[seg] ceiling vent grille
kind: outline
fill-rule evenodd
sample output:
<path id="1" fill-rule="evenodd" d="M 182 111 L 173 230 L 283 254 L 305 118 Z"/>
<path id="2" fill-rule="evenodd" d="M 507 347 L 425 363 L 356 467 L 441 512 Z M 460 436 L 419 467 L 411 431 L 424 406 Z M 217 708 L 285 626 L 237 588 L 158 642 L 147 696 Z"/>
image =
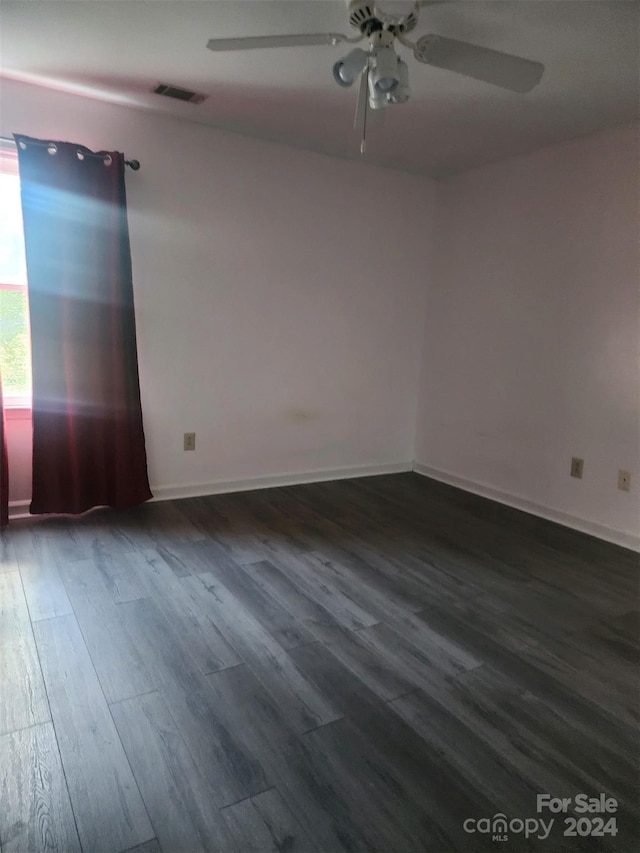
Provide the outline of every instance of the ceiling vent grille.
<path id="1" fill-rule="evenodd" d="M 154 93 L 167 97 L 195 104 L 199 104 L 203 102 L 207 96 L 169 84 L 159 83 L 153 90 Z"/>

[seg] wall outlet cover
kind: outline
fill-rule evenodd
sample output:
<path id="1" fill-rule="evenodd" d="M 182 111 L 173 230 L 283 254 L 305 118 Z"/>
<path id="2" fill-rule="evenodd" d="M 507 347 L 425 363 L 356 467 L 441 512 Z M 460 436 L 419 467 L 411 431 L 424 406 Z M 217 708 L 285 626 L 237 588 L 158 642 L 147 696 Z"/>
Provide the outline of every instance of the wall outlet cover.
<path id="1" fill-rule="evenodd" d="M 196 434 L 193 432 L 191 433 L 184 433 L 184 451 L 194 451 L 195 449 Z"/>
<path id="2" fill-rule="evenodd" d="M 626 470 L 620 469 L 618 473 L 618 489 L 624 491 L 630 491 L 630 473 Z"/>
<path id="3" fill-rule="evenodd" d="M 570 473 L 572 477 L 579 478 L 581 479 L 583 475 L 584 460 L 580 458 L 573 457 L 571 461 L 571 466 Z"/>

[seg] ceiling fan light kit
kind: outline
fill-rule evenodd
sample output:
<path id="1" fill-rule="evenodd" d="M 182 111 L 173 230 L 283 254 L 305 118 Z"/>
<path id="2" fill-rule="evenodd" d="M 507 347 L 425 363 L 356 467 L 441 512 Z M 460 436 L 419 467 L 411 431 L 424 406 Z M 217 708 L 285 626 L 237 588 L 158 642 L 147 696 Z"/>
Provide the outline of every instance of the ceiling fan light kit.
<path id="1" fill-rule="evenodd" d="M 399 80 L 398 58 L 394 50 L 392 45 L 387 47 L 383 46 L 378 46 L 373 49 L 372 56 L 372 65 L 373 65 L 371 78 L 376 91 L 382 94 L 386 95 L 393 91 L 398 84 Z"/>
<path id="2" fill-rule="evenodd" d="M 333 67 L 333 75 L 336 82 L 342 87 L 348 87 L 352 86 L 362 73 L 368 61 L 369 57 L 368 53 L 364 50 L 360 48 L 355 48 L 342 59 L 337 61 Z"/>
<path id="3" fill-rule="evenodd" d="M 369 108 L 376 110 L 383 109 L 387 103 L 387 92 L 382 92 L 377 89 L 371 74 L 369 74 L 367 82 L 368 86 L 368 102 Z"/>
<path id="4" fill-rule="evenodd" d="M 404 103 L 410 98 L 409 77 L 408 65 L 403 60 L 398 59 L 398 84 L 388 96 L 389 103 L 396 104 Z"/>
<path id="5" fill-rule="evenodd" d="M 521 94 L 531 91 L 540 81 L 544 72 L 544 64 L 455 39 L 431 34 L 420 37 L 416 43 L 406 37 L 417 25 L 420 4 L 414 0 L 347 0 L 349 24 L 360 33 L 353 38 L 337 33 L 300 34 L 211 39 L 206 46 L 213 51 L 285 47 L 302 47 L 359 42 L 368 39 L 369 49 L 355 48 L 333 65 L 333 78 L 340 87 L 351 87 L 359 78 L 360 86 L 356 111 L 356 123 L 363 127 L 363 151 L 367 106 L 377 111 L 389 105 L 406 103 L 410 96 L 408 65 L 395 53 L 396 42 L 413 51 L 413 56 L 418 62 L 468 77 Z"/>

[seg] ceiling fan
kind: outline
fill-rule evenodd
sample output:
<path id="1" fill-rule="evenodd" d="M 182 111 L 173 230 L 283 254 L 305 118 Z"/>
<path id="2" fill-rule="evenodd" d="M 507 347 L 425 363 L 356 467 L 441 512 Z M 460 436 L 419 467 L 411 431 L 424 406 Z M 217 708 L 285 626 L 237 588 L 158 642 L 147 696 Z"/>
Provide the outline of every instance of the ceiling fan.
<path id="1" fill-rule="evenodd" d="M 412 50 L 415 59 L 419 62 L 466 76 L 518 93 L 530 92 L 540 81 L 545 67 L 541 63 L 455 39 L 431 34 L 422 36 L 415 43 L 406 37 L 417 25 L 420 7 L 432 4 L 411 0 L 347 0 L 349 24 L 360 33 L 352 38 L 338 33 L 318 33 L 210 39 L 206 47 L 213 51 L 230 51 L 261 48 L 296 47 L 360 42 L 367 38 L 368 49 L 355 48 L 333 65 L 333 78 L 339 86 L 348 87 L 361 79 L 354 125 L 363 129 L 362 153 L 365 145 L 367 109 L 380 110 L 391 104 L 405 103 L 410 97 L 408 65 L 394 52 L 396 42 Z"/>

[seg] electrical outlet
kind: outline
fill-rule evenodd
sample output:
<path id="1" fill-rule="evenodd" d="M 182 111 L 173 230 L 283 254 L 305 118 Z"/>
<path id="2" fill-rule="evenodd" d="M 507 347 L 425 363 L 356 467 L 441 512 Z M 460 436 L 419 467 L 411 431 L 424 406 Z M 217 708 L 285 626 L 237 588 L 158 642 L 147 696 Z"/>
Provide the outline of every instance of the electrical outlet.
<path id="1" fill-rule="evenodd" d="M 194 451 L 195 449 L 196 435 L 193 431 L 192 433 L 184 433 L 184 451 Z"/>
<path id="2" fill-rule="evenodd" d="M 576 457 L 573 457 L 571 461 L 571 468 L 570 473 L 572 477 L 578 478 L 582 479 L 583 475 L 584 460 Z"/>
<path id="3" fill-rule="evenodd" d="M 618 489 L 625 491 L 630 491 L 630 474 L 628 471 L 620 469 L 618 473 Z"/>

